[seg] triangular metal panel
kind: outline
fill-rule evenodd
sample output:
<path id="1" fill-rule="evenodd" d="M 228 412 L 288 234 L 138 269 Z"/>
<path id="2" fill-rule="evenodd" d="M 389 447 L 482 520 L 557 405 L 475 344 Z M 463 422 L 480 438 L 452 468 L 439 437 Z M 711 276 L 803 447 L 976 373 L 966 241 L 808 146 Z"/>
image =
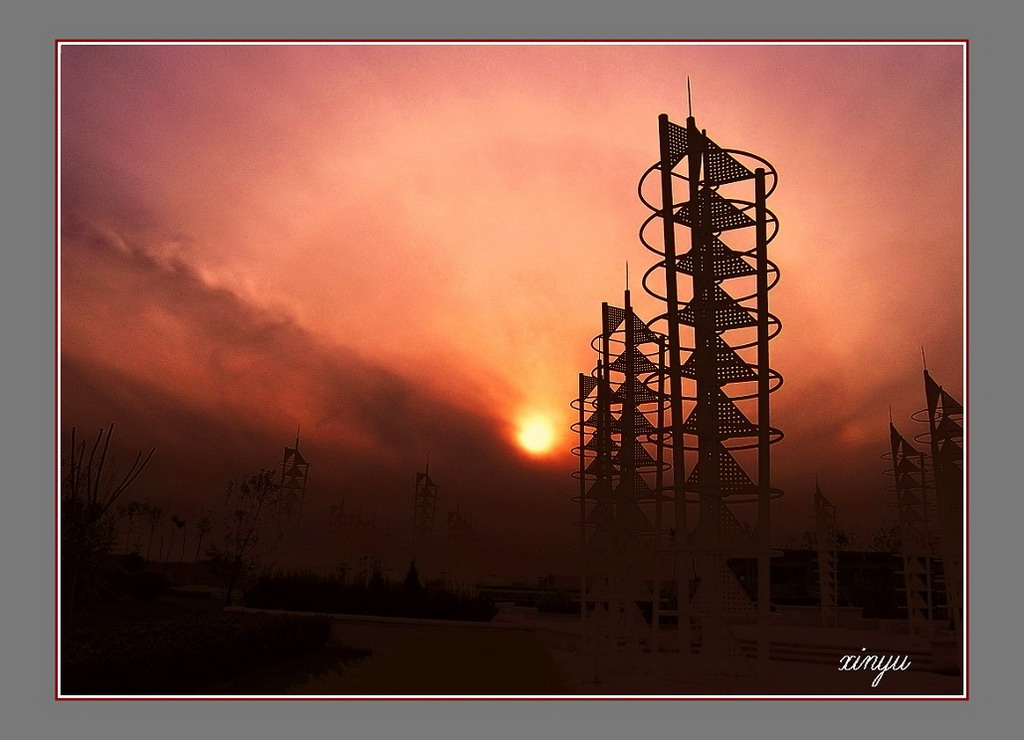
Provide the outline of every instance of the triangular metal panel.
<path id="1" fill-rule="evenodd" d="M 687 129 L 684 127 L 669 121 L 667 124 L 668 134 L 668 164 L 670 169 L 675 167 L 687 153 L 688 149 L 688 138 Z"/>
<path id="2" fill-rule="evenodd" d="M 699 200 L 709 212 L 710 227 L 712 231 L 718 232 L 752 226 L 755 222 L 731 202 L 709 189 L 705 188 L 700 191 Z M 692 200 L 681 205 L 674 217 L 677 222 L 689 227 L 694 227 L 696 220 L 696 215 Z"/>
<path id="3" fill-rule="evenodd" d="M 911 473 L 906 473 L 898 476 L 898 485 L 901 490 L 906 491 L 921 487 L 920 479 L 916 478 Z"/>
<path id="4" fill-rule="evenodd" d="M 632 347 L 632 352 L 625 352 L 617 357 L 608 367 L 613 370 L 623 373 L 627 371 L 629 355 L 632 355 L 633 367 L 633 373 L 637 375 L 645 375 L 653 372 L 657 372 L 661 369 L 656 365 L 636 347 Z"/>
<path id="5" fill-rule="evenodd" d="M 655 462 L 654 457 L 649 453 L 644 445 L 639 441 L 635 441 L 632 448 L 634 461 L 634 465 L 647 467 Z M 622 458 L 622 452 L 620 448 L 613 456 L 614 462 L 621 462 Z"/>
<path id="6" fill-rule="evenodd" d="M 604 329 L 603 334 L 608 335 L 615 331 L 624 321 L 626 317 L 626 313 L 624 309 L 612 305 L 608 305 L 603 317 L 604 323 Z"/>
<path id="7" fill-rule="evenodd" d="M 722 280 L 753 275 L 757 273 L 756 268 L 744 259 L 739 252 L 733 250 L 716 237 L 711 237 L 710 264 L 705 269 L 709 269 L 714 279 Z M 693 276 L 697 270 L 697 255 L 692 248 L 676 260 L 676 266 L 679 271 Z"/>
<path id="8" fill-rule="evenodd" d="M 962 437 L 963 431 L 962 427 L 949 416 L 944 415 L 936 430 L 940 438 Z"/>
<path id="9" fill-rule="evenodd" d="M 942 404 L 942 408 L 944 415 L 963 414 L 963 405 L 948 393 L 943 390 L 941 392 Z"/>
<path id="10" fill-rule="evenodd" d="M 757 487 L 728 450 L 719 444 L 718 456 L 719 472 L 719 488 L 723 496 L 736 493 L 756 491 Z M 699 461 L 694 467 L 687 479 L 687 488 L 692 490 L 697 488 L 701 483 L 703 463 Z"/>
<path id="11" fill-rule="evenodd" d="M 717 380 L 719 385 L 737 382 L 748 382 L 757 380 L 757 373 L 752 365 L 746 362 L 717 334 L 715 338 L 716 348 L 716 355 L 715 360 Z M 681 369 L 681 373 L 684 377 L 697 378 L 700 364 L 697 359 L 697 353 L 693 351 Z"/>
<path id="12" fill-rule="evenodd" d="M 908 457 L 904 457 L 897 465 L 895 469 L 897 473 L 915 473 L 920 472 L 920 467 L 914 462 L 913 458 Z"/>
<path id="13" fill-rule="evenodd" d="M 630 382 L 621 384 L 612 396 L 616 401 L 625 402 L 627 399 L 627 389 L 632 392 L 634 404 L 643 404 L 657 402 L 660 398 L 645 385 L 635 378 Z"/>
<path id="14" fill-rule="evenodd" d="M 697 296 L 689 302 L 686 307 L 679 312 L 679 321 L 689 326 L 696 326 L 696 314 L 694 306 L 700 303 L 708 305 L 713 314 L 714 330 L 719 331 L 738 328 L 757 326 L 757 318 L 741 306 L 719 286 L 715 284 L 710 299 Z"/>
<path id="15" fill-rule="evenodd" d="M 926 369 L 924 373 L 926 394 L 926 398 L 930 414 L 936 413 L 938 403 L 942 389 L 934 380 L 930 375 Z"/>
<path id="16" fill-rule="evenodd" d="M 719 389 L 716 394 L 717 416 L 717 423 L 716 430 L 720 440 L 736 436 L 752 436 L 758 434 L 758 427 L 749 421 L 732 400 Z M 697 435 L 699 425 L 704 415 L 704 403 L 698 402 L 694 409 L 684 423 L 683 427 L 686 432 Z"/>
<path id="17" fill-rule="evenodd" d="M 634 340 L 636 344 L 655 343 L 661 344 L 663 337 L 652 330 L 638 317 L 634 315 L 633 322 Z"/>
<path id="18" fill-rule="evenodd" d="M 945 462 L 951 462 L 958 463 L 962 462 L 963 455 L 963 451 L 962 447 L 952 440 L 945 440 L 940 449 L 940 455 Z"/>
<path id="19" fill-rule="evenodd" d="M 708 139 L 705 157 L 705 182 L 712 184 L 721 184 L 753 178 L 754 174 L 734 158 Z"/>

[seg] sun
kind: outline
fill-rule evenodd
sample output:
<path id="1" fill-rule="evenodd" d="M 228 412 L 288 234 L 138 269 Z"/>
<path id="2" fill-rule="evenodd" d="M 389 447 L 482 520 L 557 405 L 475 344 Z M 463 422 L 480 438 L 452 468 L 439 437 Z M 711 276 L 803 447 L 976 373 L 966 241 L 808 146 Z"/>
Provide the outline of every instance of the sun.
<path id="1" fill-rule="evenodd" d="M 534 416 L 522 420 L 517 428 L 516 439 L 520 446 L 527 452 L 534 455 L 540 455 L 551 451 L 556 441 L 555 427 L 549 419 L 539 416 Z"/>

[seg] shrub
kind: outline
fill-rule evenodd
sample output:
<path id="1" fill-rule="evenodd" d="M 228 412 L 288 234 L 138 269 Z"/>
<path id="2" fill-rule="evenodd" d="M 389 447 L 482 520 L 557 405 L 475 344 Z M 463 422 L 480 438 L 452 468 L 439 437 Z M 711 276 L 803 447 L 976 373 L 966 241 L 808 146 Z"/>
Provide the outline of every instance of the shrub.
<path id="1" fill-rule="evenodd" d="M 274 615 L 227 614 L 219 611 L 168 614 L 149 618 L 120 621 L 103 628 L 79 629 L 66 638 L 62 655 L 62 689 L 64 694 L 175 694 L 203 693 L 203 686 L 319 648 L 326 642 L 329 625 L 327 618 L 298 618 Z"/>
<path id="2" fill-rule="evenodd" d="M 367 581 L 348 582 L 336 576 L 326 576 L 305 572 L 294 572 L 285 574 L 265 575 L 244 593 L 245 602 L 249 607 L 328 613 L 477 621 L 489 621 L 497 611 L 490 599 L 474 591 L 447 587 L 434 583 L 412 588 L 408 582 L 400 584 L 389 583 L 382 578 L 371 578 Z"/>

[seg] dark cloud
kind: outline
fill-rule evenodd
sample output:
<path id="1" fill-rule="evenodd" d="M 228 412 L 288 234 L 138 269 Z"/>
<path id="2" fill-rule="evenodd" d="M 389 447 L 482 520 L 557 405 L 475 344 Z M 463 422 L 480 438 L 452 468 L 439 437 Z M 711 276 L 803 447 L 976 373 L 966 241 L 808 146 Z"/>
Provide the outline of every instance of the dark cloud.
<path id="1" fill-rule="evenodd" d="M 201 502 L 216 503 L 228 479 L 278 462 L 283 446 L 291 443 L 297 425 L 302 424 L 302 449 L 314 467 L 309 499 L 327 506 L 343 497 L 391 520 L 397 534 L 409 527 L 413 475 L 430 455 L 432 472 L 441 484 L 441 507 L 467 511 L 481 538 L 500 549 L 533 554 L 556 551 L 571 537 L 572 485 L 565 468 L 527 462 L 501 441 L 497 421 L 482 411 L 466 411 L 472 398 L 446 398 L 417 384 L 413 367 L 406 377 L 364 358 L 351 348 L 334 345 L 298 326 L 288 315 L 255 307 L 230 291 L 208 285 L 182 261 L 161 261 L 140 248 L 94 232 L 86 240 L 82 231 L 68 240 L 64 258 L 76 267 L 66 273 L 65 326 L 62 365 L 62 425 L 90 429 L 116 421 L 119 449 L 157 448 L 157 456 L 137 488 L 140 498 L 169 499 L 187 510 Z M 78 328 L 116 313 L 126 330 L 88 335 Z M 89 287 L 113 282 L 120 287 L 116 294 L 90 293 Z M 178 358 L 175 366 L 160 366 L 162 356 Z M 173 332 L 163 334 L 160 327 L 171 324 Z"/>

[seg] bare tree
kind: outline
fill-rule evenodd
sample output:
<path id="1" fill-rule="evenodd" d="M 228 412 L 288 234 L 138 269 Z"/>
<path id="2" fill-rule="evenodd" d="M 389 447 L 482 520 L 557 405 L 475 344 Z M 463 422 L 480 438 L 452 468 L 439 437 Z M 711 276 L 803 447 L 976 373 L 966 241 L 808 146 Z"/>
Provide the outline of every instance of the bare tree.
<path id="1" fill-rule="evenodd" d="M 172 514 L 170 518 L 170 523 L 173 527 L 170 531 L 170 538 L 167 545 L 167 549 L 163 556 L 163 562 L 169 562 L 176 536 L 178 532 L 183 532 L 184 521 L 176 514 Z"/>
<path id="2" fill-rule="evenodd" d="M 149 535 L 146 559 L 150 560 L 154 535 L 163 517 L 163 512 L 162 508 L 154 505 L 144 504 L 146 520 L 149 527 Z M 160 554 L 158 549 L 158 559 Z"/>
<path id="3" fill-rule="evenodd" d="M 126 524 L 125 545 L 125 553 L 132 553 L 131 544 L 131 536 L 133 532 L 134 519 L 144 512 L 143 506 L 137 501 L 133 501 L 118 506 L 118 516 L 124 519 Z"/>
<path id="4" fill-rule="evenodd" d="M 196 521 L 195 527 L 198 537 L 198 539 L 195 559 L 198 563 L 201 553 L 202 543 L 204 536 L 210 532 L 212 528 L 212 518 L 210 510 L 205 507 L 201 506 L 199 515 Z"/>
<path id="5" fill-rule="evenodd" d="M 71 614 L 76 596 L 82 592 L 93 592 L 102 586 L 101 565 L 113 542 L 116 531 L 112 508 L 117 501 L 130 487 L 148 464 L 155 450 L 145 455 L 140 450 L 126 471 L 121 472 L 110 451 L 114 427 L 111 423 L 106 430 L 100 429 L 91 447 L 77 439 L 77 429 L 72 427 L 69 446 L 62 465 L 61 533 L 62 583 L 67 613 Z"/>
<path id="6" fill-rule="evenodd" d="M 179 558 L 179 562 L 184 562 L 184 553 L 186 541 L 187 529 L 187 521 L 175 514 L 172 518 L 172 521 L 175 525 L 182 533 L 181 550 Z"/>
<path id="7" fill-rule="evenodd" d="M 275 547 L 278 539 L 273 533 L 281 497 L 281 489 L 274 470 L 263 469 L 257 473 L 246 475 L 237 481 L 229 482 L 225 495 L 223 525 L 216 541 L 210 548 L 209 553 L 215 571 L 221 581 L 225 591 L 225 604 L 231 607 L 235 588 L 254 572 Z"/>

